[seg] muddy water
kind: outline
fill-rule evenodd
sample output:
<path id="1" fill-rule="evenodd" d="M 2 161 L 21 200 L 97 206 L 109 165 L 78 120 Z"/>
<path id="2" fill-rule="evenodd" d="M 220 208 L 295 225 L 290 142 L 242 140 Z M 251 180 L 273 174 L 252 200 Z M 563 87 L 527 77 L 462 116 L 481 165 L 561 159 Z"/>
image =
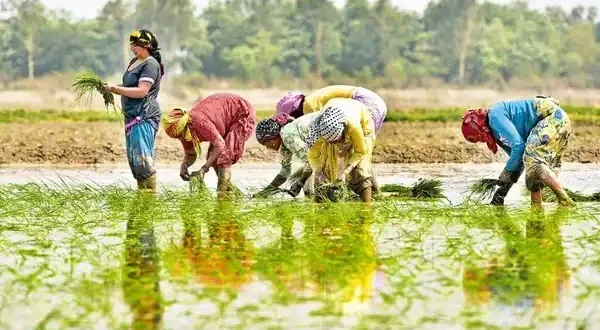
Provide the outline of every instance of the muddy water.
<path id="1" fill-rule="evenodd" d="M 482 178 L 495 178 L 502 171 L 503 163 L 495 164 L 379 164 L 375 166 L 379 180 L 382 184 L 395 183 L 410 185 L 420 178 L 439 178 L 442 182 L 443 188 L 449 200 L 453 203 L 461 203 L 469 186 L 475 181 Z M 83 183 L 96 184 L 102 186 L 116 184 L 125 187 L 135 187 L 135 183 L 127 167 L 104 166 L 84 167 L 39 167 L 8 167 L 0 168 L 0 184 L 12 183 L 43 182 L 63 184 L 68 183 Z M 570 189 L 575 191 L 594 192 L 600 189 L 600 164 L 590 164 L 568 163 L 563 166 L 561 177 L 561 182 Z M 263 187 L 275 177 L 279 169 L 279 165 L 269 164 L 246 164 L 234 167 L 232 180 L 241 188 L 252 191 Z M 158 167 L 158 182 L 159 188 L 186 188 L 188 184 L 180 179 L 178 165 Z M 510 192 L 506 199 L 506 203 L 519 203 L 528 200 L 521 195 L 524 185 L 523 176 L 520 181 Z M 211 189 L 215 189 L 217 181 L 215 173 L 211 171 L 205 176 L 205 182 Z"/>
<path id="2" fill-rule="evenodd" d="M 371 223 L 356 225 L 354 217 L 335 212 L 332 218 L 322 211 L 307 217 L 300 203 L 295 217 L 287 213 L 229 214 L 222 218 L 214 210 L 192 209 L 197 221 L 187 225 L 185 212 L 160 216 L 167 220 L 148 219 L 132 221 L 123 210 L 129 206 L 98 195 L 98 206 L 117 203 L 109 213 L 97 206 L 74 204 L 72 195 L 29 199 L 33 193 L 26 193 L 11 203 L 25 202 L 22 208 L 5 205 L 0 212 L 0 329 L 153 329 L 208 329 L 477 329 L 518 326 L 546 329 L 595 329 L 600 320 L 596 307 L 600 293 L 598 207 L 590 202 L 572 213 L 541 220 L 523 210 L 504 222 L 491 210 L 447 210 L 435 205 L 392 204 L 379 206 Z M 376 169 L 381 182 L 409 184 L 422 177 L 440 177 L 451 204 L 459 204 L 470 182 L 482 177 L 496 177 L 503 164 L 488 165 L 442 165 L 381 166 Z M 134 185 L 127 168 L 0 169 L 0 184 L 38 182 L 65 184 L 85 183 Z M 600 174 L 600 166 L 566 164 L 560 177 L 571 190 L 595 191 Z M 234 181 L 248 190 L 266 184 L 277 172 L 277 166 L 247 165 L 234 171 Z M 161 186 L 185 188 L 175 167 L 159 168 Z M 507 200 L 512 204 L 528 204 L 520 186 L 512 191 Z M 212 173 L 206 179 L 213 190 L 217 180 Z M 10 196 L 0 195 L 0 201 L 10 200 Z"/>

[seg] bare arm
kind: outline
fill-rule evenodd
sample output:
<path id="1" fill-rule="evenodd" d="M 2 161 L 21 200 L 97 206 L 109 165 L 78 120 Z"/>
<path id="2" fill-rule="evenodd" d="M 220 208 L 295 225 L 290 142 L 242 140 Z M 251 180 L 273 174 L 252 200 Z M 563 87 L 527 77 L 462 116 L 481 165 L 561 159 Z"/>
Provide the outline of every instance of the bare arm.
<path id="1" fill-rule="evenodd" d="M 202 167 L 206 170 L 214 166 L 215 163 L 219 156 L 225 148 L 225 142 L 219 135 L 215 142 L 211 144 L 212 148 L 209 153 L 205 165 Z"/>
<path id="2" fill-rule="evenodd" d="M 146 97 L 152 85 L 150 82 L 144 81 L 140 81 L 138 87 L 127 87 L 110 85 L 106 87 L 110 92 L 118 95 L 125 96 L 130 98 L 139 99 Z"/>

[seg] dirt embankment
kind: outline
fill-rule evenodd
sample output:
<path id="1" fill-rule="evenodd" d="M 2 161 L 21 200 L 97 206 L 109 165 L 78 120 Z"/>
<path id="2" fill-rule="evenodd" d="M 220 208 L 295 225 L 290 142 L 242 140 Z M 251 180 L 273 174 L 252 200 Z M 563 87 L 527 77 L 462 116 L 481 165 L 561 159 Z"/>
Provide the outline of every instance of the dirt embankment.
<path id="1" fill-rule="evenodd" d="M 21 163 L 38 164 L 93 164 L 126 163 L 124 134 L 122 125 L 114 123 L 39 123 L 35 124 L 0 124 L 0 164 L 4 165 Z M 374 154 L 374 161 L 378 163 L 482 163 L 505 160 L 506 156 L 501 152 L 494 156 L 482 145 L 475 145 L 465 142 L 459 130 L 459 123 L 386 123 L 381 131 Z M 576 125 L 574 135 L 563 160 L 567 162 L 578 162 L 587 163 L 600 161 L 600 146 L 596 142 L 600 136 L 599 126 L 585 125 Z M 162 163 L 180 162 L 182 155 L 179 142 L 168 137 L 162 131 L 158 133 L 156 149 L 156 161 Z M 279 158 L 277 153 L 266 150 L 251 139 L 248 144 L 242 162 L 277 162 Z"/>

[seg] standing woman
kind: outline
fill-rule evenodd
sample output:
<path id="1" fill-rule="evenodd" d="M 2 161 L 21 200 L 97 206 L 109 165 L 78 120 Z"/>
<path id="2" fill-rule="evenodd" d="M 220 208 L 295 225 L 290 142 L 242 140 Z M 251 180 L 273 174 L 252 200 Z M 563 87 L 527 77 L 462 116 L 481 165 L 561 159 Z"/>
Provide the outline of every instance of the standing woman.
<path id="1" fill-rule="evenodd" d="M 129 65 L 123 76 L 123 84 L 118 86 L 106 85 L 107 91 L 121 96 L 122 107 L 126 123 L 125 127 L 127 156 L 130 168 L 140 190 L 156 190 L 156 171 L 154 167 L 154 144 L 160 121 L 161 110 L 157 99 L 160 88 L 160 83 L 164 70 L 156 37 L 149 30 L 141 29 L 130 34 L 130 47 L 136 57 L 130 61 Z"/>
<path id="2" fill-rule="evenodd" d="M 189 167 L 194 164 L 197 157 L 200 153 L 200 142 L 210 142 L 206 163 L 201 167 L 201 173 L 206 173 L 210 168 L 214 168 L 218 178 L 218 191 L 220 195 L 234 190 L 231 181 L 231 166 L 240 160 L 245 148 L 245 144 L 252 134 L 256 124 L 256 115 L 255 110 L 250 103 L 238 95 L 227 93 L 216 93 L 195 104 L 189 112 L 178 108 L 172 110 L 164 121 L 164 129 L 168 136 L 181 140 L 185 156 L 180 168 L 180 177 L 186 181 L 190 179 Z"/>

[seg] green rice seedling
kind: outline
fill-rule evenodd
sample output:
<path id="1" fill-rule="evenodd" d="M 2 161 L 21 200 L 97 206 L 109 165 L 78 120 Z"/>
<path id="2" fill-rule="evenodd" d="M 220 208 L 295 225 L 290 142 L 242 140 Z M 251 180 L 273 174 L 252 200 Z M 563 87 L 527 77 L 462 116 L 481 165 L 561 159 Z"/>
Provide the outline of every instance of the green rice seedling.
<path id="1" fill-rule="evenodd" d="M 570 198 L 575 202 L 587 202 L 600 201 L 600 192 L 597 192 L 590 195 L 585 194 L 580 191 L 573 191 L 564 187 L 565 191 Z M 542 197 L 544 201 L 549 202 L 557 202 L 557 198 L 553 191 L 547 187 L 542 190 Z M 526 190 L 527 194 L 530 193 Z"/>
<path id="2" fill-rule="evenodd" d="M 315 200 L 320 201 L 339 202 L 346 201 L 355 200 L 355 195 L 348 187 L 344 182 L 340 181 L 330 182 L 318 185 L 315 189 Z"/>
<path id="3" fill-rule="evenodd" d="M 438 179 L 421 179 L 413 185 L 411 189 L 412 197 L 419 198 L 443 198 L 444 196 L 442 192 L 441 183 Z"/>
<path id="4" fill-rule="evenodd" d="M 77 75 L 71 87 L 74 88 L 75 96 L 75 102 L 79 102 L 85 95 L 91 96 L 94 91 L 100 93 L 104 100 L 105 105 L 108 110 L 110 105 L 113 109 L 117 109 L 116 108 L 114 97 L 112 93 L 105 89 L 105 84 L 103 80 L 98 76 L 94 73 L 90 71 L 86 71 L 81 73 Z"/>
<path id="5" fill-rule="evenodd" d="M 441 187 L 441 182 L 436 179 L 426 179 L 420 178 L 416 183 L 409 187 L 398 184 L 392 184 L 384 185 L 381 189 L 382 192 L 387 192 L 394 193 L 392 197 L 401 197 L 424 198 L 444 198 L 444 196 Z"/>
<path id="6" fill-rule="evenodd" d="M 198 171 L 199 172 L 192 172 L 190 176 L 189 186 L 190 192 L 190 194 L 199 196 L 206 197 L 210 196 L 210 191 L 207 185 L 205 184 L 204 179 L 204 173 L 202 173 Z"/>
<path id="7" fill-rule="evenodd" d="M 496 179 L 492 179 L 486 178 L 488 179 L 482 179 L 473 184 L 470 188 L 470 195 L 478 195 L 482 199 L 492 197 L 497 187 L 500 183 L 500 181 Z"/>

